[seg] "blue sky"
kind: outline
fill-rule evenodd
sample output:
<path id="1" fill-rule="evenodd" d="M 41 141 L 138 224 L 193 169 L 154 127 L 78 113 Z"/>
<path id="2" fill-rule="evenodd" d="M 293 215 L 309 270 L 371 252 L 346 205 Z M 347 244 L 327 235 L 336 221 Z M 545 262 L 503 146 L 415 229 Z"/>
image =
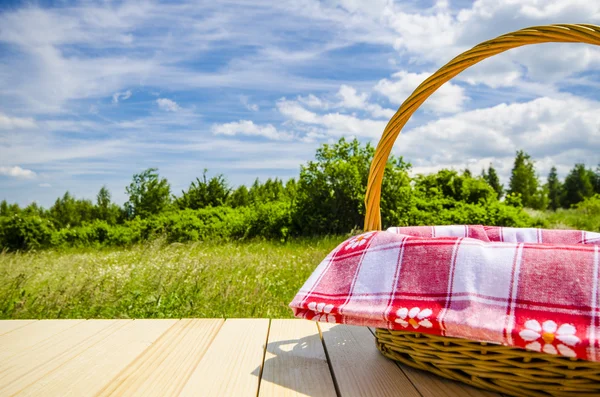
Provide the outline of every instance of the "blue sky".
<path id="1" fill-rule="evenodd" d="M 238 1 L 162 2 L 158 1 L 0 2 L 0 198 L 25 205 L 34 200 L 46 207 L 67 190 L 79 197 L 93 198 L 101 186 L 106 184 L 119 204 L 126 200 L 124 189 L 134 173 L 156 166 L 177 194 L 207 168 L 210 176 L 222 172 L 232 185 L 249 184 L 256 178 L 298 176 L 300 165 L 312 159 L 317 146 L 346 137 L 376 143 L 389 117 L 420 82 L 454 56 L 480 42 L 522 27 L 552 23 L 600 23 L 600 2 L 564 0 L 398 1 L 371 0 L 315 1 Z M 441 168 L 470 169 L 477 173 L 492 162 L 506 184 L 516 149 L 525 149 L 536 159 L 538 171 L 543 178 L 554 164 L 563 178 L 576 161 L 595 167 L 600 161 L 600 48 L 587 45 L 544 44 L 516 49 L 477 64 L 441 88 L 408 123 L 393 151 L 413 163 L 415 172 L 431 172 Z"/>

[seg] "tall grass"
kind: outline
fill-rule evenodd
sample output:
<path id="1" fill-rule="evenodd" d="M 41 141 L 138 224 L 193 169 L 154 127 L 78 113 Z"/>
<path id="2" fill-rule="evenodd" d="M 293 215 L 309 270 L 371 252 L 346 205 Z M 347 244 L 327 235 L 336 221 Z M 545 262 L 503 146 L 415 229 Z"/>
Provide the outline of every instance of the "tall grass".
<path id="1" fill-rule="evenodd" d="M 109 249 L 99 250 L 87 249 L 0 254 L 0 318 L 170 318 L 193 317 L 261 317 L 282 318 L 291 317 L 291 311 L 287 306 L 297 291 L 319 263 L 344 237 L 294 240 L 286 243 L 270 242 L 166 244 L 160 241 L 125 249 Z"/>

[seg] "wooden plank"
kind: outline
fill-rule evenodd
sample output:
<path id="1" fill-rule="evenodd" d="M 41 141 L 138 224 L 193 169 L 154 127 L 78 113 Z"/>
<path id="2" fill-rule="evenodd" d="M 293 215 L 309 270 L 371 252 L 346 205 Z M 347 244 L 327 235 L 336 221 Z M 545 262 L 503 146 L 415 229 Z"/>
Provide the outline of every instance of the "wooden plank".
<path id="1" fill-rule="evenodd" d="M 20 391 L 40 379 L 47 374 L 55 370 L 125 325 L 132 320 L 87 320 L 80 323 L 37 344 L 28 350 L 14 356 L 7 360 L 0 363 L 0 395 L 11 395 Z"/>
<path id="2" fill-rule="evenodd" d="M 0 323 L 0 336 L 13 331 L 21 328 L 38 320 L 1 320 Z"/>
<path id="3" fill-rule="evenodd" d="M 501 394 L 486 391 L 481 389 L 475 388 L 465 384 L 447 379 L 428 372 L 412 368 L 405 365 L 399 365 L 400 367 L 424 397 L 501 397 Z"/>
<path id="4" fill-rule="evenodd" d="M 107 383 L 119 373 L 173 325 L 179 320 L 137 320 L 131 321 L 108 337 L 85 351 L 62 366 L 21 391 L 20 396 L 74 396 L 93 395 L 100 391 Z"/>
<path id="5" fill-rule="evenodd" d="M 166 332 L 134 361 L 114 378 L 99 392 L 97 396 L 166 396 L 179 394 L 202 358 L 223 323 L 223 319 L 184 319 L 179 321 Z"/>
<path id="6" fill-rule="evenodd" d="M 0 363 L 4 362 L 12 356 L 26 351 L 36 345 L 51 337 L 67 330 L 83 322 L 85 320 L 45 320 L 41 321 L 36 321 L 20 329 L 15 330 L 15 332 L 10 332 L 0 336 Z"/>
<path id="7" fill-rule="evenodd" d="M 421 396 L 401 369 L 390 360 L 386 359 L 376 348 L 374 338 L 370 330 L 365 327 L 319 323 L 329 360 L 341 397 L 358 396 L 389 396 L 419 397 Z"/>
<path id="8" fill-rule="evenodd" d="M 293 319 L 289 320 L 272 320 L 269 333 L 269 337 L 260 387 L 259 397 L 282 396 L 305 396 L 336 397 L 336 392 L 323 347 L 318 328 L 315 322 L 304 320 Z"/>
<path id="9" fill-rule="evenodd" d="M 269 330 L 269 319 L 230 319 L 225 322 L 196 369 L 191 376 L 183 390 L 180 396 L 251 396 L 255 397 L 257 394 L 265 347 Z"/>

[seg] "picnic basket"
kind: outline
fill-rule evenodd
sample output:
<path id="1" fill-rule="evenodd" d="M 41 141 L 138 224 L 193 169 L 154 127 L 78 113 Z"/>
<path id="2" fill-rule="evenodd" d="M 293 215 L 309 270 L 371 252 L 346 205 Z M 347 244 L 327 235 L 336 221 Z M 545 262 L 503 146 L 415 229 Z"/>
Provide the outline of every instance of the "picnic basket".
<path id="1" fill-rule="evenodd" d="M 503 346 L 428 334 L 378 328 L 376 332 L 377 348 L 387 357 L 403 364 L 477 387 L 514 396 L 600 396 L 600 363 Z M 427 98 L 446 82 L 469 67 L 487 58 L 513 48 L 531 44 L 556 42 L 561 43 L 584 43 L 600 45 L 600 26 L 585 24 L 560 24 L 525 28 L 482 43 L 454 58 L 422 83 L 404 102 L 388 123 L 378 144 L 370 170 L 365 202 L 366 206 L 365 231 L 381 230 L 380 205 L 381 186 L 386 163 L 396 138 L 411 116 Z"/>

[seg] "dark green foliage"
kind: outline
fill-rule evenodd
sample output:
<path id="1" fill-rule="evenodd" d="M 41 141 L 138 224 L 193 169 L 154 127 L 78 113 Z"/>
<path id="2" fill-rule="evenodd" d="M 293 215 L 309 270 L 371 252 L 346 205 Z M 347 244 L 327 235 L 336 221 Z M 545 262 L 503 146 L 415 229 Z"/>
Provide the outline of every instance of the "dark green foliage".
<path id="1" fill-rule="evenodd" d="M 557 171 L 556 167 L 553 166 L 548 176 L 546 187 L 548 194 L 548 206 L 550 210 L 556 211 L 560 206 L 562 185 L 558 178 Z"/>
<path id="2" fill-rule="evenodd" d="M 0 252 L 2 249 L 15 250 L 26 250 L 44 248 L 50 245 L 51 240 L 54 229 L 51 222 L 38 216 L 15 215 L 11 215 L 7 217 L 0 217 Z"/>
<path id="3" fill-rule="evenodd" d="M 0 216 L 6 216 L 17 215 L 21 213 L 22 211 L 18 204 L 14 203 L 15 204 L 8 204 L 4 199 L 0 204 Z"/>
<path id="4" fill-rule="evenodd" d="M 124 204 L 129 217 L 139 216 L 143 218 L 161 213 L 169 207 L 171 198 L 170 190 L 170 186 L 167 180 L 159 177 L 156 168 L 150 168 L 139 174 L 134 174 L 132 183 L 125 189 L 130 199 Z"/>
<path id="5" fill-rule="evenodd" d="M 523 206 L 536 209 L 544 209 L 547 205 L 543 190 L 540 188 L 538 178 L 535 171 L 534 162 L 528 154 L 521 150 L 517 152 L 511 175 L 508 192 L 512 194 L 520 194 Z"/>
<path id="6" fill-rule="evenodd" d="M 576 164 L 566 177 L 565 180 L 562 191 L 562 198 L 561 203 L 564 208 L 570 208 L 571 206 L 580 202 L 587 198 L 591 197 L 594 193 L 594 183 L 595 175 L 593 171 L 585 168 L 585 164 Z"/>
<path id="7" fill-rule="evenodd" d="M 460 176 L 456 171 L 448 170 L 442 170 L 437 173 L 424 176 L 420 175 L 415 178 L 415 192 L 423 197 L 432 198 L 444 198 L 473 204 L 484 203 L 496 200 L 496 193 L 492 187 L 482 178 L 473 178 L 470 174 L 464 173 Z"/>
<path id="8" fill-rule="evenodd" d="M 482 176 L 487 183 L 493 188 L 497 195 L 497 198 L 500 200 L 504 192 L 504 187 L 501 183 L 498 175 L 494 167 L 490 164 L 488 168 L 487 172 L 483 171 Z"/>
<path id="9" fill-rule="evenodd" d="M 126 215 L 117 204 L 111 202 L 111 195 L 108 189 L 104 185 L 97 195 L 97 202 L 95 210 L 95 219 L 103 221 L 110 225 L 114 225 L 118 223 L 120 219 Z"/>
<path id="10" fill-rule="evenodd" d="M 250 204 L 249 192 L 245 185 L 241 185 L 235 190 L 231 194 L 228 198 L 227 205 L 228 205 L 234 208 L 246 206 Z"/>
<path id="11" fill-rule="evenodd" d="M 176 206 L 180 209 L 198 209 L 208 207 L 215 207 L 225 205 L 229 196 L 231 191 L 223 175 L 218 175 L 213 177 L 208 181 L 206 175 L 207 170 L 204 170 L 202 181 L 198 178 L 191 184 L 187 191 L 182 191 L 182 196 L 175 200 Z"/>
<path id="12" fill-rule="evenodd" d="M 343 233 L 363 226 L 365 193 L 370 163 L 374 153 L 374 148 L 368 144 L 363 148 L 357 139 L 349 142 L 342 138 L 338 143 L 331 145 L 325 144 L 317 150 L 316 159 L 301 167 L 298 185 L 294 218 L 295 225 L 299 232 L 304 235 L 329 233 L 334 234 Z"/>
<path id="13" fill-rule="evenodd" d="M 594 190 L 596 194 L 600 194 L 600 164 L 599 164 L 596 169 L 594 175 Z"/>
<path id="14" fill-rule="evenodd" d="M 89 222 L 95 219 L 95 209 L 93 203 L 89 200 L 75 198 L 67 191 L 62 198 L 57 199 L 54 204 L 49 210 L 49 216 L 57 229 L 63 228 L 76 227 L 81 225 L 85 222 Z"/>
<path id="15" fill-rule="evenodd" d="M 277 178 L 273 180 L 269 178 L 262 185 L 257 178 L 249 190 L 249 200 L 251 204 L 257 204 L 278 201 L 286 200 L 287 198 L 286 190 L 282 181 Z"/>

